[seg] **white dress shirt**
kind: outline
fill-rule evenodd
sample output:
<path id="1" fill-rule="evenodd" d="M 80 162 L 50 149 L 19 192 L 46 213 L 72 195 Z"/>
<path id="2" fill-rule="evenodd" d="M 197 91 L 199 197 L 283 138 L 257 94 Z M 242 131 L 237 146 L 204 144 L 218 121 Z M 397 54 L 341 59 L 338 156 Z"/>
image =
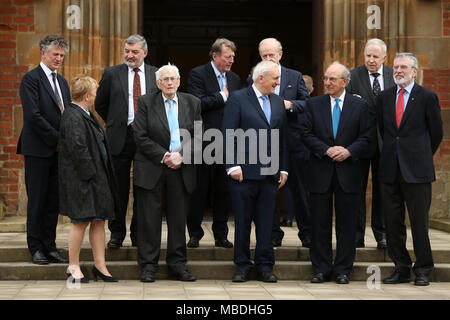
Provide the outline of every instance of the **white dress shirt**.
<path id="1" fill-rule="evenodd" d="M 40 62 L 40 65 L 47 77 L 54 92 L 55 89 L 52 75 L 52 72 L 56 73 L 57 74 L 56 70 L 54 71 L 52 71 L 42 62 Z M 56 78 L 56 83 L 57 89 L 59 93 L 61 100 L 63 104 L 63 109 L 64 107 L 64 102 L 63 98 L 59 84 L 57 77 Z"/>
<path id="2" fill-rule="evenodd" d="M 134 110 L 133 89 L 134 79 L 135 73 L 133 69 L 133 68 L 128 67 L 128 98 L 129 102 L 128 111 L 128 120 L 127 125 L 130 125 L 134 120 Z M 140 80 L 141 94 L 142 95 L 146 94 L 145 70 L 145 64 L 143 63 L 139 68 L 139 72 L 138 72 Z"/>
<path id="3" fill-rule="evenodd" d="M 379 75 L 377 78 L 380 85 L 381 91 L 385 90 L 384 89 L 383 69 L 383 63 L 380 68 L 380 69 L 376 72 L 380 74 Z M 373 83 L 375 78 L 371 75 L 373 73 L 369 71 L 368 70 L 369 78 L 370 82 L 372 90 L 373 90 Z"/>
<path id="4" fill-rule="evenodd" d="M 219 74 L 222 74 L 219 71 L 215 66 L 212 60 L 211 63 L 211 64 L 215 74 L 217 82 L 219 83 L 219 87 L 220 87 L 220 83 L 218 78 Z M 224 88 L 228 86 L 227 85 L 226 72 L 222 73 L 223 77 L 222 78 Z M 224 91 L 221 91 L 219 92 L 223 98 L 223 99 L 225 103 L 227 101 L 227 97 Z"/>

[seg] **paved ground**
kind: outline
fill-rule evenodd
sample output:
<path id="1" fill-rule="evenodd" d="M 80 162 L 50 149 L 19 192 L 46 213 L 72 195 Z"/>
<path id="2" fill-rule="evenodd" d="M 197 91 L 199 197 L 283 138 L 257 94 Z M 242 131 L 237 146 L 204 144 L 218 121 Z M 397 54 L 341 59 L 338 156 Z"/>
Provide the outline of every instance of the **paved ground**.
<path id="1" fill-rule="evenodd" d="M 365 281 L 353 281 L 348 285 L 338 285 L 333 282 L 322 284 L 312 284 L 308 281 L 280 281 L 275 284 L 268 284 L 257 281 L 252 281 L 242 284 L 233 283 L 228 281 L 200 280 L 194 283 L 184 283 L 176 281 L 164 280 L 145 284 L 138 281 L 127 281 L 123 280 L 116 283 L 93 282 L 77 287 L 69 286 L 63 281 L 0 281 L 0 300 L 33 300 L 37 299 L 66 300 L 78 299 L 89 300 L 238 300 L 380 300 L 450 300 L 450 282 L 442 283 L 432 283 L 427 287 L 417 287 L 412 284 L 390 285 L 381 284 L 378 288 L 369 289 Z M 430 229 L 430 237 L 433 249 L 450 249 L 450 233 Z M 26 238 L 24 233 L 0 233 L 0 246 L 21 246 L 26 245 Z M 297 228 L 283 228 L 286 234 L 282 246 L 300 246 L 296 233 Z M 66 247 L 70 224 L 62 224 L 58 226 L 57 237 L 57 246 Z M 205 238 L 200 242 L 200 246 L 214 246 L 214 241 L 211 229 L 211 222 L 205 222 Z M 377 247 L 369 227 L 366 236 L 366 247 Z M 229 239 L 233 240 L 234 232 L 233 223 L 230 223 L 230 232 Z M 163 245 L 166 245 L 166 228 L 165 223 L 162 237 Z M 408 229 L 408 247 L 412 247 L 412 238 Z M 84 244 L 88 247 L 88 236 L 84 240 Z M 123 244 L 129 246 L 129 236 Z M 256 242 L 252 232 L 252 246 Z M 107 231 L 107 240 L 109 235 Z"/>

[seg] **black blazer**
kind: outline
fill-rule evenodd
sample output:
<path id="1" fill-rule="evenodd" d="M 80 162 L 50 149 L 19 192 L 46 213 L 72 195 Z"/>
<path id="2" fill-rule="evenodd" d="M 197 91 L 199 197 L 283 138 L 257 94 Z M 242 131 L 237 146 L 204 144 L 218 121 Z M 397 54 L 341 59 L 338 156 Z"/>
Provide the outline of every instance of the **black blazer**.
<path id="1" fill-rule="evenodd" d="M 368 104 L 369 109 L 368 110 L 372 121 L 374 126 L 378 125 L 377 124 L 376 117 L 376 97 L 374 96 L 372 88 L 370 82 L 368 71 L 364 64 L 363 65 L 351 70 L 351 79 L 349 83 L 346 88 L 346 91 L 350 94 L 357 94 L 361 96 Z M 384 90 L 388 89 L 395 85 L 393 77 L 393 70 L 390 66 L 383 65 L 383 74 Z M 381 137 L 377 129 L 377 138 L 371 146 L 369 157 L 370 157 L 375 153 L 377 146 L 381 152 L 382 145 L 381 141 Z"/>
<path id="2" fill-rule="evenodd" d="M 220 88 L 213 68 L 210 61 L 207 64 L 196 67 L 190 71 L 188 81 L 188 92 L 201 99 L 201 106 L 204 129 L 214 128 L 221 129 L 225 103 L 221 94 L 220 93 Z M 227 86 L 230 93 L 241 88 L 240 77 L 235 73 L 231 71 L 226 72 Z"/>
<path id="3" fill-rule="evenodd" d="M 17 153 L 27 156 L 46 157 L 50 157 L 57 151 L 57 147 L 61 117 L 61 112 L 57 103 L 55 95 L 51 85 L 43 69 L 39 66 L 25 74 L 20 86 L 20 95 L 22 103 L 23 113 L 23 126 L 17 148 Z M 71 100 L 69 87 L 66 80 L 58 73 L 57 78 L 61 91 L 64 108 L 67 108 Z"/>
<path id="4" fill-rule="evenodd" d="M 375 132 L 372 128 L 367 111 L 368 107 L 365 101 L 347 93 L 345 96 L 337 136 L 334 140 L 332 125 L 331 102 L 329 95 L 324 95 L 312 98 L 306 101 L 305 116 L 305 120 L 302 124 L 302 134 L 303 142 L 311 152 L 308 170 L 308 174 L 310 191 L 316 193 L 323 193 L 327 191 L 331 184 L 334 170 L 335 170 L 340 184 L 344 192 L 353 193 L 359 192 L 361 183 L 361 179 L 359 159 L 365 156 L 368 151 L 370 142 L 374 137 Z M 351 156 L 342 162 L 336 162 L 326 155 L 327 149 L 333 146 L 342 146 L 349 150 Z"/>
<path id="5" fill-rule="evenodd" d="M 110 146 L 112 155 L 118 155 L 122 150 L 126 139 L 129 103 L 128 80 L 128 66 L 124 64 L 119 65 L 106 68 L 100 81 L 95 102 L 95 109 L 105 122 L 106 128 L 106 132 Z M 145 73 L 146 93 L 156 92 L 159 90 L 156 85 L 156 81 L 155 72 L 157 68 L 153 66 L 145 64 Z"/>
<path id="6" fill-rule="evenodd" d="M 133 124 L 133 130 L 137 148 L 133 164 L 134 170 L 133 181 L 136 186 L 150 190 L 154 188 L 158 181 L 162 173 L 163 169 L 166 165 L 161 162 L 166 152 L 169 152 L 170 138 L 170 130 L 161 91 L 141 96 L 138 101 L 138 111 Z M 178 114 L 179 128 L 188 130 L 192 137 L 194 137 L 194 120 L 197 126 L 201 126 L 201 101 L 196 97 L 188 93 L 177 92 L 178 100 Z M 191 143 L 191 164 L 182 164 L 181 168 L 184 184 L 188 193 L 192 192 L 196 185 L 196 167 L 193 163 L 193 154 L 194 150 L 192 144 L 194 139 L 190 140 L 182 140 L 182 149 L 187 143 Z"/>
<path id="7" fill-rule="evenodd" d="M 271 129 L 279 129 L 279 139 L 276 141 L 278 145 L 278 152 L 277 156 L 279 160 L 278 170 L 272 175 L 277 182 L 280 175 L 280 171 L 288 171 L 287 165 L 288 153 L 286 144 L 287 126 L 286 117 L 283 100 L 278 95 L 269 95 L 271 106 L 271 119 L 270 126 L 267 120 L 252 86 L 231 93 L 225 107 L 222 132 L 224 137 L 225 157 L 225 168 L 228 169 L 235 166 L 241 166 L 244 180 L 262 180 L 267 176 L 261 174 L 261 168 L 265 168 L 270 167 L 275 155 L 272 156 L 269 164 L 263 164 L 258 154 L 261 143 L 259 134 L 261 129 L 266 129 L 269 133 Z M 245 143 L 243 148 L 238 148 L 238 142 L 234 138 L 233 150 L 227 148 L 227 129 L 241 129 L 245 132 L 250 129 L 251 131 L 256 130 L 256 144 L 253 150 L 249 144 L 249 139 L 245 139 Z M 275 146 L 272 146 L 271 136 L 267 134 L 267 144 L 268 155 Z M 240 154 L 245 159 L 244 164 L 238 161 Z M 256 160 L 254 164 L 250 160 L 253 155 Z M 234 157 L 230 157 L 231 151 Z M 230 159 L 227 160 L 227 154 Z"/>
<path id="8" fill-rule="evenodd" d="M 378 95 L 376 105 L 378 122 L 381 136 L 383 140 L 383 146 L 380 157 L 379 178 L 381 182 L 391 184 L 395 181 L 397 174 L 397 167 L 399 167 L 405 181 L 409 183 L 427 183 L 435 180 L 435 175 L 433 161 L 433 156 L 443 138 L 443 128 L 438 97 L 435 93 L 414 83 L 399 129 L 395 121 L 395 106 L 397 86 L 384 91 Z"/>

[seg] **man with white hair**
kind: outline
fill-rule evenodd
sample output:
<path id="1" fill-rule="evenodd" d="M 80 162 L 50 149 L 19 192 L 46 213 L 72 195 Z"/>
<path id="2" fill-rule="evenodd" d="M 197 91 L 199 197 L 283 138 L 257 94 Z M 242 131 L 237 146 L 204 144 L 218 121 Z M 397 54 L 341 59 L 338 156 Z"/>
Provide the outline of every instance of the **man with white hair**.
<path id="1" fill-rule="evenodd" d="M 237 269 L 232 282 L 246 282 L 253 265 L 250 259 L 250 245 L 251 223 L 253 218 L 256 225 L 256 237 L 255 262 L 259 280 L 266 282 L 277 282 L 277 277 L 273 274 L 274 256 L 273 248 L 271 244 L 271 234 L 273 215 L 275 208 L 278 191 L 287 181 L 286 117 L 283 100 L 275 94 L 275 89 L 279 82 L 280 73 L 276 64 L 270 61 L 262 61 L 254 68 L 253 75 L 254 82 L 251 86 L 231 93 L 225 107 L 222 132 L 224 136 L 225 154 L 224 153 L 225 165 L 229 179 L 229 186 L 235 218 L 235 234 L 234 261 Z M 243 143 L 239 143 L 239 131 L 249 135 Z M 258 160 L 251 159 L 257 154 Z"/>
<path id="2" fill-rule="evenodd" d="M 137 150 L 134 160 L 134 184 L 137 197 L 138 221 L 138 261 L 141 268 L 141 282 L 154 282 L 159 260 L 161 241 L 162 206 L 163 198 L 166 198 L 166 214 L 168 233 L 166 261 L 170 274 L 176 279 L 182 281 L 193 281 L 197 279 L 186 269 L 186 240 L 185 236 L 186 220 L 189 203 L 189 197 L 196 185 L 196 167 L 193 163 L 193 148 L 191 144 L 192 139 L 181 139 L 180 130 L 189 131 L 190 136 L 194 137 L 194 122 L 201 121 L 201 100 L 190 94 L 177 92 L 180 82 L 179 69 L 173 65 L 165 65 L 155 72 L 156 84 L 161 91 L 144 95 L 138 99 L 138 111 L 133 122 L 133 129 Z M 190 161 L 185 161 L 185 151 L 190 153 L 189 157 Z"/>
<path id="3" fill-rule="evenodd" d="M 433 157 L 443 137 L 443 127 L 438 97 L 435 93 L 415 83 L 418 70 L 418 60 L 412 53 L 398 53 L 394 60 L 394 79 L 396 86 L 382 92 L 377 98 L 376 104 L 378 124 L 383 142 L 380 158 L 379 177 L 381 184 L 383 207 L 386 217 L 388 253 L 395 265 L 394 273 L 383 281 L 386 285 L 409 282 L 412 262 L 406 247 L 405 204 L 408 210 L 416 260 L 412 270 L 416 276 L 414 285 L 423 286 L 429 285 L 429 275 L 434 266 L 428 233 L 428 220 L 432 194 L 431 184 L 435 179 Z"/>
<path id="4" fill-rule="evenodd" d="M 359 159 L 366 153 L 374 134 L 367 110 L 367 103 L 363 100 L 347 93 L 345 88 L 350 80 L 350 73 L 344 65 L 336 62 L 328 67 L 323 78 L 326 94 L 306 100 L 305 120 L 302 124 L 302 135 L 303 141 L 311 153 L 308 172 L 310 193 L 311 227 L 312 243 L 310 255 L 314 273 L 311 283 L 321 283 L 330 279 L 333 274 L 338 284 L 348 284 L 355 256 L 355 243 L 356 221 L 358 206 L 358 197 L 361 181 Z M 336 217 L 336 255 L 333 263 L 332 239 L 333 197 Z"/>
<path id="5" fill-rule="evenodd" d="M 386 44 L 380 39 L 374 38 L 368 40 L 364 49 L 364 65 L 351 70 L 351 80 L 346 89 L 348 93 L 360 96 L 365 99 L 369 106 L 369 110 L 375 127 L 376 125 L 375 98 L 383 90 L 394 86 L 393 75 L 393 71 L 391 67 L 385 65 L 387 50 Z M 377 242 L 377 249 L 383 249 L 387 248 L 386 237 L 385 218 L 381 208 L 382 200 L 380 194 L 380 189 L 378 180 L 379 156 L 382 143 L 378 132 L 377 139 L 372 143 L 370 152 L 361 159 L 360 158 L 362 180 L 360 196 L 360 203 L 357 220 L 356 247 L 359 248 L 365 247 L 366 207 L 366 192 L 368 181 L 369 169 L 371 169 L 372 177 L 372 194 L 371 225 L 374 236 Z"/>

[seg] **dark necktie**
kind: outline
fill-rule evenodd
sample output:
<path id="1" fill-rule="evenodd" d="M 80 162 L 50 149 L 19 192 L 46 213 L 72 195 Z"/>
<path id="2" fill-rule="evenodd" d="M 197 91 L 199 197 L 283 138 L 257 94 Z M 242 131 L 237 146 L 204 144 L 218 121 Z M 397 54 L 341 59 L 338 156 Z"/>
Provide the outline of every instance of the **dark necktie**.
<path id="1" fill-rule="evenodd" d="M 377 79 L 380 74 L 378 73 L 374 73 L 370 74 L 374 77 L 373 86 L 373 92 L 374 96 L 377 96 L 381 90 L 381 88 L 378 79 Z"/>
<path id="2" fill-rule="evenodd" d="M 405 89 L 401 89 L 399 92 L 397 101 L 396 110 L 396 120 L 397 128 L 399 128 L 402 119 L 404 106 L 404 99 L 403 95 L 406 91 Z"/>
<path id="3" fill-rule="evenodd" d="M 61 112 L 62 114 L 64 110 L 64 109 L 61 97 L 60 96 L 57 88 L 56 79 L 56 73 L 54 72 L 51 73 L 53 80 L 54 88 L 54 92 L 58 106 Z"/>
<path id="4" fill-rule="evenodd" d="M 134 68 L 133 71 L 135 72 L 133 84 L 133 96 L 134 110 L 134 114 L 136 115 L 138 108 L 138 104 L 137 104 L 139 96 L 141 96 L 141 89 L 139 73 L 139 68 Z"/>

